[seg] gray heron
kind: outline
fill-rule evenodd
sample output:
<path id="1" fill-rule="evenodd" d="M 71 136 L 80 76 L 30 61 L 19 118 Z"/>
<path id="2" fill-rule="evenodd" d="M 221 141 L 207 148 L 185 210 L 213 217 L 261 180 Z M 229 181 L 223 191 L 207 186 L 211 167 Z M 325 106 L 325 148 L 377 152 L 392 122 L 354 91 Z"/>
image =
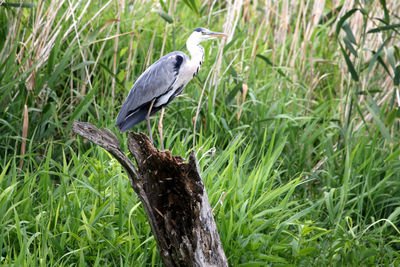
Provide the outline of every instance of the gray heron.
<path id="1" fill-rule="evenodd" d="M 121 133 L 125 132 L 141 121 L 146 120 L 151 142 L 153 142 L 150 121 L 150 116 L 161 109 L 161 114 L 158 126 L 160 137 L 161 149 L 164 150 L 162 131 L 162 122 L 165 106 L 169 104 L 176 96 L 180 94 L 188 83 L 198 72 L 204 60 L 204 49 L 199 43 L 227 35 L 223 33 L 213 32 L 204 28 L 197 28 L 192 33 L 185 44 L 192 58 L 180 51 L 172 52 L 162 57 L 143 72 L 135 82 L 121 108 L 116 120 L 116 124 L 119 128 Z"/>

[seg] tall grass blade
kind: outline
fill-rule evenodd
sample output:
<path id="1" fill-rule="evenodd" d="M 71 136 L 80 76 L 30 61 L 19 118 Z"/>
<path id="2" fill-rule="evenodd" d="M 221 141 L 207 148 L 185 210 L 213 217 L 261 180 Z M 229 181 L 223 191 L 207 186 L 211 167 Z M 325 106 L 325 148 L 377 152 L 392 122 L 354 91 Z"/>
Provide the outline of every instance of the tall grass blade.
<path id="1" fill-rule="evenodd" d="M 390 25 L 387 25 L 379 27 L 372 29 L 367 32 L 368 34 L 372 33 L 376 33 L 384 31 L 393 30 L 398 29 L 396 28 L 400 28 L 400 24 L 394 24 Z"/>
<path id="2" fill-rule="evenodd" d="M 75 108 L 73 113 L 72 113 L 71 117 L 68 118 L 69 120 L 66 130 L 69 131 L 71 127 L 74 120 L 78 120 L 83 113 L 86 113 L 91 103 L 93 102 L 95 93 L 97 92 L 97 88 L 93 88 L 84 98 L 82 102 Z"/>
<path id="3" fill-rule="evenodd" d="M 0 7 L 4 7 L 8 8 L 6 7 L 25 8 L 32 8 L 36 7 L 36 3 L 10 3 L 0 2 Z"/>
<path id="4" fill-rule="evenodd" d="M 21 156 L 19 168 L 22 169 L 23 163 L 24 163 L 24 159 L 23 156 L 25 155 L 26 149 L 26 143 L 28 135 L 29 121 L 28 109 L 26 104 L 24 105 L 23 118 L 22 137 L 22 141 L 20 151 L 20 156 Z"/>
<path id="5" fill-rule="evenodd" d="M 395 86 L 400 86 L 400 64 L 398 65 L 397 65 L 394 71 L 395 73 L 393 82 Z"/>
<path id="6" fill-rule="evenodd" d="M 340 31 L 341 30 L 343 25 L 346 21 L 348 19 L 357 11 L 360 11 L 360 9 L 356 8 L 354 8 L 345 13 L 339 20 L 336 26 L 336 30 L 335 33 L 337 39 L 338 39 Z"/>
<path id="7" fill-rule="evenodd" d="M 173 23 L 173 19 L 169 14 L 162 10 L 157 10 L 156 13 L 163 19 L 168 23 Z"/>
<path id="8" fill-rule="evenodd" d="M 183 0 L 183 3 L 187 5 L 195 14 L 199 15 L 199 12 L 197 2 L 196 0 Z"/>
<path id="9" fill-rule="evenodd" d="M 371 60 L 370 60 L 367 73 L 367 78 L 368 78 L 373 67 L 375 63 L 378 59 L 383 50 L 392 38 L 391 35 L 390 37 L 386 39 L 383 43 L 378 49 Z"/>
<path id="10" fill-rule="evenodd" d="M 386 0 L 379 0 L 380 3 L 383 9 L 384 15 L 384 20 L 386 24 L 389 24 L 390 23 L 390 19 L 389 12 L 387 6 Z"/>
<path id="11" fill-rule="evenodd" d="M 393 140 L 388 129 L 387 129 L 385 125 L 379 117 L 379 115 L 375 112 L 375 109 L 380 109 L 378 107 L 372 98 L 370 98 L 371 101 L 375 107 L 376 108 L 372 108 L 368 105 L 366 105 L 366 107 L 372 116 L 374 120 L 378 126 L 381 133 L 386 139 L 387 141 L 392 142 L 393 142 Z"/>
<path id="12" fill-rule="evenodd" d="M 342 54 L 345 59 L 346 64 L 353 80 L 357 82 L 359 81 L 359 77 L 355 69 L 353 64 L 350 59 L 349 56 L 344 49 L 341 43 L 339 41 L 339 44 Z"/>

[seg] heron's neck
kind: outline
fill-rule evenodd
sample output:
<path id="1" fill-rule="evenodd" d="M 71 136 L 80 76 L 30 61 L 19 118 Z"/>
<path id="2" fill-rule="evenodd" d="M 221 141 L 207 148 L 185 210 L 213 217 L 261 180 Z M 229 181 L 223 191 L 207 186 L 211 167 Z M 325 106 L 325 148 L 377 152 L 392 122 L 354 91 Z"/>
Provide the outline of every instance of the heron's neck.
<path id="1" fill-rule="evenodd" d="M 186 45 L 189 52 L 191 56 L 190 61 L 191 64 L 195 66 L 199 66 L 200 67 L 204 59 L 204 48 L 199 44 L 198 44 L 188 41 Z"/>

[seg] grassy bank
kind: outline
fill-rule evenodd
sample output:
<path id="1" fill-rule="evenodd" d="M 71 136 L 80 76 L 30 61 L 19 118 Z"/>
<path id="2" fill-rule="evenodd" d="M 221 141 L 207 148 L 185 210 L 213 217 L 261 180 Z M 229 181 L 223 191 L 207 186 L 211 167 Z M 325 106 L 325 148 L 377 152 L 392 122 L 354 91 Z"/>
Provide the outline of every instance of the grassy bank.
<path id="1" fill-rule="evenodd" d="M 191 31 L 200 26 L 227 33 L 231 36 L 223 40 L 205 43 L 206 59 L 199 74 L 167 108 L 164 120 L 165 147 L 186 159 L 191 150 L 196 151 L 225 252 L 231 266 L 263 266 L 267 265 L 320 266 L 355 266 L 400 265 L 400 209 L 399 84 L 400 78 L 399 25 L 400 7 L 397 1 L 372 1 L 365 3 L 346 1 L 299 1 L 294 4 L 288 1 L 244 2 L 204 1 L 95 1 L 81 2 L 72 0 L 25 3 L 22 7 L 4 3 L 0 8 L 0 48 L 0 264 L 20 266 L 71 265 L 93 266 L 122 265 L 127 266 L 160 265 L 161 261 L 142 207 L 130 188 L 128 178 L 119 163 L 103 150 L 72 134 L 70 128 L 73 120 L 89 121 L 118 133 L 114 123 L 119 108 L 135 80 L 149 65 L 168 52 L 182 50 Z M 156 125 L 159 113 L 152 118 L 155 144 L 159 145 Z M 135 131 L 147 132 L 144 123 L 134 127 Z M 117 134 L 122 144 L 126 144 L 126 135 Z"/>

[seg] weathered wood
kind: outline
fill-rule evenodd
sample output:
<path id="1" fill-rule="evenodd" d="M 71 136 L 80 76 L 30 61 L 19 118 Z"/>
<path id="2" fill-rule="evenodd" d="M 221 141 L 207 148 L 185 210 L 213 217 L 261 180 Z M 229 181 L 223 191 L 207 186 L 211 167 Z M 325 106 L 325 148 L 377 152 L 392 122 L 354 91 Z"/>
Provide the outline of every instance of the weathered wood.
<path id="1" fill-rule="evenodd" d="M 126 169 L 133 189 L 139 197 L 146 213 L 163 261 L 166 266 L 228 266 L 227 260 L 225 256 L 204 185 L 202 181 L 195 153 L 191 153 L 187 164 L 180 156 L 173 156 L 170 151 L 158 151 L 144 134 L 128 133 L 128 147 L 137 162 L 138 170 L 130 159 L 121 151 L 119 142 L 115 135 L 107 129 L 99 129 L 89 123 L 75 121 L 72 128 L 74 132 L 109 151 L 121 164 Z"/>

